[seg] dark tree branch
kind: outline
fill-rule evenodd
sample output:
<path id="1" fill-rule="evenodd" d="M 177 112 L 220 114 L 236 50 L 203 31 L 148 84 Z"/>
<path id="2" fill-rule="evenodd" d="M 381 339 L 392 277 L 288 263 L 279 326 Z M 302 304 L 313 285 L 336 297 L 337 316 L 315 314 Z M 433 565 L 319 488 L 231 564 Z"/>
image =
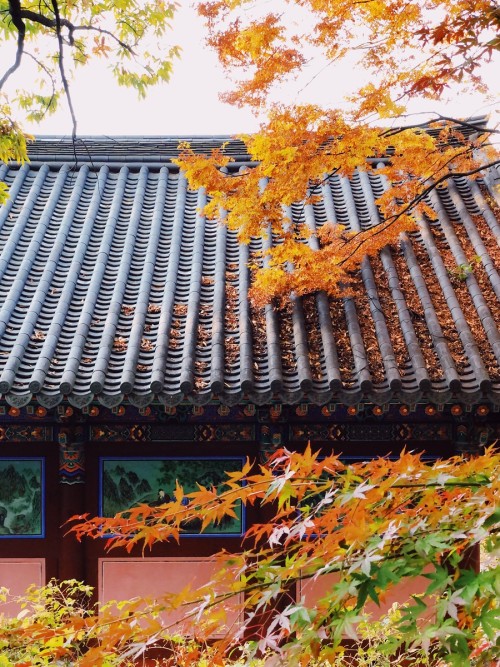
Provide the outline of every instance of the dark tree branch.
<path id="1" fill-rule="evenodd" d="M 442 115 L 436 112 L 429 112 L 436 116 L 436 121 L 425 121 L 419 124 L 413 124 L 403 127 L 389 128 L 382 132 L 380 136 L 385 137 L 393 136 L 407 129 L 429 129 L 429 122 L 446 121 L 456 125 L 453 129 L 460 131 L 460 128 L 467 128 L 479 133 L 496 134 L 500 134 L 500 130 L 480 125 L 476 125 L 465 120 L 462 120 Z"/>
<path id="2" fill-rule="evenodd" d="M 70 42 L 72 42 L 72 33 L 74 30 L 74 26 L 71 22 L 64 18 L 60 17 L 58 23 L 57 19 L 52 19 L 40 13 L 35 12 L 31 10 L 22 9 L 20 13 L 22 18 L 39 24 L 52 29 L 57 29 L 59 24 L 59 29 L 63 26 L 67 28 L 70 34 Z"/>
<path id="3" fill-rule="evenodd" d="M 0 90 L 2 89 L 8 79 L 20 66 L 24 49 L 24 44 L 26 28 L 21 15 L 21 11 L 20 0 L 9 0 L 9 11 L 12 21 L 18 32 L 17 47 L 15 60 L 12 66 L 8 69 L 0 80 Z"/>
<path id="4" fill-rule="evenodd" d="M 59 30 L 63 27 L 67 28 L 68 32 L 68 37 L 70 45 L 74 45 L 74 33 L 77 31 L 93 31 L 103 35 L 107 35 L 119 44 L 123 48 L 133 55 L 134 53 L 132 47 L 118 38 L 115 34 L 108 30 L 100 28 L 96 26 L 88 25 L 75 25 L 67 19 L 59 16 L 59 21 L 57 18 L 52 19 L 39 13 L 23 9 L 20 13 L 21 17 L 49 28 Z"/>

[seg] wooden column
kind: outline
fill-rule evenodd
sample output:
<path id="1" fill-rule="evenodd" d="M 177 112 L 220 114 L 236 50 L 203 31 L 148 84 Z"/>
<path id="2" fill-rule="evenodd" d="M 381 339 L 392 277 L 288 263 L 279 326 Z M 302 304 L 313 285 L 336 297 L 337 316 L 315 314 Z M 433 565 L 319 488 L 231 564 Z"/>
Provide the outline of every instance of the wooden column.
<path id="1" fill-rule="evenodd" d="M 85 414 L 77 413 L 69 406 L 59 419 L 60 425 L 58 431 L 59 455 L 59 481 L 60 503 L 58 561 L 58 576 L 59 580 L 70 579 L 85 580 L 85 545 L 77 541 L 73 535 L 67 535 L 68 528 L 67 521 L 72 516 L 85 513 L 85 447 L 88 439 Z"/>
<path id="2" fill-rule="evenodd" d="M 467 413 L 455 417 L 453 421 L 454 448 L 456 453 L 461 455 L 466 458 L 479 454 L 482 446 L 481 438 L 477 430 L 474 418 L 471 413 Z M 477 544 L 467 550 L 460 566 L 465 569 L 469 568 L 479 573 L 480 565 L 480 546 Z"/>

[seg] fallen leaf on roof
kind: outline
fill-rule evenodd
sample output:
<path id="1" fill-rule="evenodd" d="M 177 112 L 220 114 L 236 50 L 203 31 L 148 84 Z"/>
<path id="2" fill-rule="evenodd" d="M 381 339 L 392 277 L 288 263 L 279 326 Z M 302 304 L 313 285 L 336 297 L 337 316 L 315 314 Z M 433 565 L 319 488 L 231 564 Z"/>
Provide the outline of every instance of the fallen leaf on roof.
<path id="1" fill-rule="evenodd" d="M 127 349 L 128 343 L 126 339 L 120 336 L 114 338 L 113 349 L 120 352 L 123 351 Z"/>
<path id="2" fill-rule="evenodd" d="M 153 343 L 149 340 L 145 338 L 141 339 L 140 349 L 143 351 L 150 351 L 154 349 L 154 347 Z"/>
<path id="3" fill-rule="evenodd" d="M 174 315 L 179 316 L 185 315 L 187 312 L 187 308 L 188 310 L 187 304 L 180 303 L 175 305 L 173 309 Z"/>

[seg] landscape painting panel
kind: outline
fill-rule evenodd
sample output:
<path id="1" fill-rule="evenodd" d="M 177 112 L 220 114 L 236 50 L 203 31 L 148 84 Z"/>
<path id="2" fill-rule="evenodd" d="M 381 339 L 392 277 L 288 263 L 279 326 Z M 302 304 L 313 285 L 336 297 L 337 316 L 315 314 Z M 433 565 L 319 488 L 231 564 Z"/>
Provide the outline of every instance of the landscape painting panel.
<path id="1" fill-rule="evenodd" d="M 173 496 L 177 479 L 186 494 L 198 490 L 197 484 L 207 487 L 223 487 L 227 472 L 234 472 L 242 469 L 243 458 L 201 458 L 196 459 L 184 458 L 161 458 L 137 459 L 101 458 L 101 477 L 100 512 L 102 516 L 111 517 L 117 513 L 139 504 L 146 504 L 156 506 L 169 501 Z M 203 531 L 202 535 L 241 535 L 244 531 L 244 510 L 240 502 L 235 511 L 237 518 L 225 516 L 219 525 L 212 525 Z M 199 535 L 201 522 L 191 522 L 183 528 L 186 535 Z"/>
<path id="2" fill-rule="evenodd" d="M 0 459 L 0 537 L 43 537 L 43 459 L 37 458 L 35 459 Z"/>

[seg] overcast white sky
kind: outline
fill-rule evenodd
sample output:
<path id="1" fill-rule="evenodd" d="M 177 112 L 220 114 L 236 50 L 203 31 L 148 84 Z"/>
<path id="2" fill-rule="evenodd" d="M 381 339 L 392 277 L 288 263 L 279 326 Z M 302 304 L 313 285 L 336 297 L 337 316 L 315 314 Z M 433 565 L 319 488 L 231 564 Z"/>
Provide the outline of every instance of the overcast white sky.
<path id="1" fill-rule="evenodd" d="M 78 133 L 100 135 L 185 135 L 218 134 L 230 135 L 240 132 L 253 132 L 259 124 L 249 111 L 233 108 L 219 101 L 218 93 L 229 86 L 221 73 L 215 56 L 203 43 L 203 30 L 201 21 L 186 0 L 174 19 L 175 32 L 171 40 L 183 47 L 182 59 L 176 61 L 174 74 L 169 84 L 151 90 L 146 100 L 138 101 L 135 91 L 119 88 L 102 63 L 82 68 L 72 84 L 72 92 L 78 120 Z M 354 64 L 350 63 L 342 70 L 326 68 L 317 76 L 320 66 L 312 65 L 305 69 L 302 82 L 289 86 L 286 93 L 289 101 L 313 102 L 338 107 L 343 96 L 359 83 L 358 72 Z M 453 102 L 440 105 L 430 102 L 414 104 L 412 110 L 418 112 L 436 110 L 448 115 L 461 117 L 493 112 L 493 118 L 498 121 L 498 109 L 495 114 L 495 106 L 485 107 L 480 97 L 458 96 Z M 71 121 L 64 101 L 60 110 L 37 126 L 25 124 L 24 128 L 34 134 L 71 134 Z M 492 93 L 500 96 L 500 80 L 497 63 L 488 68 L 487 77 Z M 11 61 L 13 50 L 0 45 L 0 61 L 2 69 Z M 272 10 L 273 0 L 269 0 L 267 7 Z M 296 92 L 308 84 L 298 97 Z"/>

